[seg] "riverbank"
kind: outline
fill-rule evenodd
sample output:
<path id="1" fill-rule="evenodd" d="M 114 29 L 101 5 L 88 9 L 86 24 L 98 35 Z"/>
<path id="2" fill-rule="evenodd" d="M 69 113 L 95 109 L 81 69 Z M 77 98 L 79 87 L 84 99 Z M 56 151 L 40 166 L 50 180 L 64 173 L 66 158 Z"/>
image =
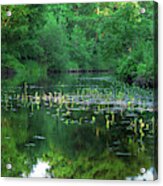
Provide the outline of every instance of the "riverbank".
<path id="1" fill-rule="evenodd" d="M 11 62 L 4 66 L 2 64 L 1 71 L 1 77 L 3 81 L 4 79 L 3 83 L 5 83 L 10 84 L 14 86 L 26 81 L 30 83 L 33 83 L 39 80 L 39 79 L 46 78 L 47 74 L 47 69 L 46 65 L 39 65 L 37 62 L 33 61 L 29 61 L 26 63 L 22 64 L 18 61 L 11 61 Z"/>
<path id="2" fill-rule="evenodd" d="M 84 74 L 82 73 L 88 74 L 101 73 L 116 74 L 114 75 L 118 78 L 116 79 L 121 79 L 117 73 L 112 70 L 110 69 L 111 70 L 105 69 L 107 70 L 101 69 L 75 69 L 63 70 L 59 70 L 52 68 L 48 68 L 47 65 L 44 64 L 40 65 L 36 62 L 34 61 L 28 61 L 27 63 L 21 64 L 21 63 L 17 61 L 15 62 L 10 62 L 10 64 L 6 66 L 2 66 L 1 71 L 1 75 L 3 80 L 5 80 L 10 81 L 12 78 L 12 83 L 15 82 L 14 85 L 16 85 L 19 83 L 26 81 L 33 83 L 40 79 L 46 79 L 44 78 L 48 76 L 52 77 L 56 75 L 57 74 Z M 140 87 L 145 88 L 152 88 L 157 86 L 156 81 L 150 78 L 148 79 L 143 78 L 145 77 L 138 76 L 134 79 L 131 78 L 126 76 L 122 81 L 131 85 L 133 84 Z"/>

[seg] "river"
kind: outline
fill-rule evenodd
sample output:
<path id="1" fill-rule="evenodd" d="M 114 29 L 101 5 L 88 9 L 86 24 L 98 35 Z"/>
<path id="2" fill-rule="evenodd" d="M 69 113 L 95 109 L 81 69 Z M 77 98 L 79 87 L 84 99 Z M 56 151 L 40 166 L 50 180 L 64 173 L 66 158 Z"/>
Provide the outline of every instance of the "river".
<path id="1" fill-rule="evenodd" d="M 35 177 L 58 178 L 74 178 L 97 179 L 107 179 L 152 180 L 157 178 L 156 142 L 157 136 L 156 105 L 154 105 L 154 92 L 150 89 L 143 89 L 139 87 L 126 84 L 117 80 L 111 75 L 97 73 L 99 74 L 61 74 L 32 82 L 12 83 L 12 80 L 2 80 L 1 103 L 2 119 L 2 177 Z"/>

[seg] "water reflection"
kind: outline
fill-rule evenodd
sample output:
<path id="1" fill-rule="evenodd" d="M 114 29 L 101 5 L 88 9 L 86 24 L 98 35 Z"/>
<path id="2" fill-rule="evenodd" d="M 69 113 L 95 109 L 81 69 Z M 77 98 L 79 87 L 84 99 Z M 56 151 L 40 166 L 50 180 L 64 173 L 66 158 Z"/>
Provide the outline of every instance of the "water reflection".
<path id="1" fill-rule="evenodd" d="M 143 167 L 147 170 L 151 167 L 155 168 L 154 146 L 155 138 L 158 138 L 155 134 L 157 121 L 155 116 L 156 110 L 154 103 L 154 98 L 152 90 L 144 90 L 134 86 L 132 87 L 107 76 L 100 77 L 96 76 L 81 77 L 75 76 L 69 77 L 68 74 L 66 79 L 53 80 L 49 79 L 32 85 L 27 83 L 13 87 L 2 85 L 2 176 L 20 176 L 39 177 L 41 173 L 41 177 L 76 178 L 115 179 L 125 179 L 129 177 L 136 177 L 140 172 L 140 168 Z M 5 164 L 11 164 L 13 169 L 7 169 Z"/>
<path id="2" fill-rule="evenodd" d="M 138 176 L 132 177 L 128 177 L 125 179 L 130 180 L 145 181 L 152 181 L 157 179 L 157 175 L 156 171 L 154 167 L 151 167 L 151 168 L 144 172 L 145 173 L 139 174 L 138 175 Z"/>
<path id="3" fill-rule="evenodd" d="M 40 160 L 38 160 L 36 165 L 34 165 L 32 170 L 30 174 L 26 176 L 27 175 L 22 175 L 23 177 L 36 178 L 42 177 L 43 178 L 49 178 L 52 176 L 48 173 L 48 169 L 50 169 L 50 167 L 47 162 L 43 162 Z"/>

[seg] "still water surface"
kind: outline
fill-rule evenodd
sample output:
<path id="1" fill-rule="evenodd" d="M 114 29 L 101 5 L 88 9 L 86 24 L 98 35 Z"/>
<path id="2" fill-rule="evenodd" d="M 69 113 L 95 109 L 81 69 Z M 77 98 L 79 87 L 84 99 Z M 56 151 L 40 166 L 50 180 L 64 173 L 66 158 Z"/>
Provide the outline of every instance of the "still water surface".
<path id="1" fill-rule="evenodd" d="M 77 178 L 100 179 L 123 179 L 152 180 L 157 177 L 155 162 L 155 148 L 154 150 L 156 136 L 155 134 L 156 126 L 154 98 L 153 91 L 149 89 L 145 90 L 138 87 L 125 84 L 106 74 L 80 75 L 61 75 L 48 78 L 34 83 L 26 82 L 14 85 L 6 81 L 2 82 L 2 97 L 1 101 L 2 115 L 2 176 L 9 177 L 26 177 Z"/>

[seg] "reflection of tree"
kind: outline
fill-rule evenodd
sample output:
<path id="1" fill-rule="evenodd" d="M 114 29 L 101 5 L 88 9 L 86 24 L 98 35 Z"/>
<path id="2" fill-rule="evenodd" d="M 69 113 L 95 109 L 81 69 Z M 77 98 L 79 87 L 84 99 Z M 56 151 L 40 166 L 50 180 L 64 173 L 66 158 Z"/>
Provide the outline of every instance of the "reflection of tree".
<path id="1" fill-rule="evenodd" d="M 11 113 L 2 113 L 3 117 L 2 118 L 2 155 L 3 153 L 2 160 L 2 176 L 19 176 L 24 172 L 30 172 L 31 168 L 32 168 L 32 164 L 31 164 L 27 166 L 25 161 L 29 158 L 28 157 L 25 152 L 20 152 L 18 146 L 26 141 L 28 137 L 28 133 L 27 126 L 28 125 L 27 120 L 27 114 L 26 112 L 22 112 L 21 111 L 19 115 L 9 112 Z M 12 165 L 12 169 L 11 170 L 7 170 L 6 166 L 7 164 L 11 164 Z"/>
<path id="2" fill-rule="evenodd" d="M 48 139 L 47 135 L 51 136 L 51 127 L 53 127 L 53 125 L 46 125 L 46 120 L 47 119 L 43 120 L 44 114 L 40 113 L 39 116 L 35 114 L 33 119 L 30 119 L 27 112 L 23 111 L 24 110 L 19 110 L 19 115 L 16 113 L 9 112 L 7 113 L 3 113 L 2 124 L 2 155 L 3 153 L 2 162 L 2 176 L 21 176 L 23 172 L 26 176 L 27 175 L 31 172 L 33 165 L 37 163 L 37 158 L 42 157 L 43 153 L 47 152 L 48 150 L 48 146 L 46 140 L 45 142 L 37 140 L 36 141 L 33 137 L 37 134 L 38 135 L 46 136 L 46 139 Z M 12 169 L 8 171 L 6 167 L 7 163 L 12 165 Z M 32 147 L 27 145 L 34 144 L 34 146 Z"/>
<path id="3" fill-rule="evenodd" d="M 124 179 L 129 175 L 137 175 L 138 172 L 139 174 L 140 167 L 144 167 L 149 168 L 150 164 L 150 162 L 148 159 L 144 159 L 145 155 L 141 153 L 141 156 L 136 159 L 134 158 L 127 161 L 126 162 L 119 158 L 112 155 L 107 151 L 103 151 L 102 153 L 98 155 L 94 155 L 91 151 L 87 151 L 89 152 L 83 154 L 82 152 L 75 158 L 71 158 L 62 153 L 62 152 L 56 150 L 52 152 L 48 152 L 44 158 L 45 162 L 50 160 L 51 169 L 50 170 L 51 174 L 58 178 L 68 178 L 99 179 Z M 131 166 L 127 166 L 131 164 L 133 165 Z"/>
<path id="4" fill-rule="evenodd" d="M 68 125 L 63 124 L 66 121 L 60 121 L 57 117 L 53 118 L 50 115 L 46 114 L 46 110 L 42 108 L 38 111 L 34 111 L 33 116 L 30 118 L 26 112 L 19 110 L 19 114 L 9 112 L 7 113 L 3 113 L 2 126 L 2 151 L 3 155 L 2 160 L 2 175 L 7 176 L 19 176 L 23 173 L 27 176 L 32 169 L 32 166 L 37 163 L 37 159 L 42 158 L 51 164 L 51 174 L 57 177 L 70 178 L 96 178 L 117 179 L 124 178 L 129 175 L 135 175 L 139 170 L 140 166 L 148 168 L 151 161 L 144 157 L 148 154 L 141 152 L 137 153 L 138 144 L 134 137 L 128 141 L 128 135 L 127 130 L 123 130 L 113 125 L 110 130 L 106 130 L 105 125 L 100 124 Z M 112 155 L 118 151 L 128 153 L 130 152 L 132 156 L 126 157 Z M 40 140 L 32 138 L 37 135 L 45 137 L 45 140 Z M 13 167 L 10 171 L 6 169 L 6 164 L 11 163 Z M 28 147 L 24 144 L 29 144 L 34 143 L 35 147 Z M 128 167 L 128 162 L 132 163 L 132 167 Z M 10 141 L 4 138 L 10 137 Z M 109 151 L 112 147 L 113 152 Z M 115 142 L 119 141 L 119 143 Z"/>
<path id="5" fill-rule="evenodd" d="M 113 88 L 116 93 L 119 100 L 124 99 L 125 86 L 123 87 L 118 82 L 115 88 L 111 83 L 111 89 L 94 89 L 89 87 L 90 82 L 87 84 L 88 88 L 82 88 L 78 87 L 70 90 L 64 87 L 64 83 L 57 80 L 55 87 L 56 92 L 52 91 L 54 87 L 50 87 L 51 80 L 44 90 L 25 84 L 21 87 L 22 89 L 11 92 L 5 93 L 3 105 L 4 110 L 2 116 L 2 152 L 4 155 L 2 159 L 2 175 L 7 176 L 19 176 L 23 173 L 27 176 L 32 169 L 32 166 L 37 163 L 38 158 L 43 159 L 51 164 L 51 173 L 57 177 L 80 178 L 96 178 L 119 179 L 129 175 L 135 175 L 139 170 L 140 166 L 148 168 L 151 161 L 147 159 L 143 162 L 153 151 L 152 147 L 147 149 L 147 144 L 151 144 L 146 136 L 153 135 L 152 131 L 155 121 L 150 119 L 153 117 L 153 112 L 135 112 L 126 108 L 125 112 L 109 111 L 115 106 L 113 101 L 109 100 L 113 95 Z M 100 102 L 91 105 L 90 102 L 97 98 L 106 101 L 111 101 L 111 104 L 100 104 Z M 140 89 L 136 88 L 131 91 L 127 89 L 132 102 L 135 91 L 142 95 L 145 91 L 139 93 Z M 11 170 L 5 169 L 8 163 L 13 165 Z M 48 100 L 40 100 L 43 93 Z M 124 171 L 128 165 L 128 163 L 132 164 L 133 172 L 131 167 Z M 55 100 L 54 96 L 61 97 L 61 100 Z M 81 101 L 85 107 L 81 106 L 77 101 Z M 86 86 L 85 81 L 80 84 Z M 102 81 L 103 87 L 107 85 Z M 62 98 L 66 99 L 64 104 Z M 149 107 L 144 106 L 146 110 Z M 40 140 L 37 136 L 41 136 Z M 129 103 L 128 105 L 133 105 Z"/>
<path id="6" fill-rule="evenodd" d="M 71 125 L 67 126 L 60 123 L 56 124 L 57 129 L 57 133 L 54 137 L 54 141 L 53 146 L 49 152 L 45 153 L 44 160 L 50 162 L 51 168 L 50 173 L 56 177 L 65 178 L 80 178 L 113 179 L 123 179 L 129 175 L 135 175 L 140 171 L 140 167 L 144 167 L 148 168 L 151 164 L 150 160 L 144 157 L 148 155 L 140 151 L 138 155 L 137 153 L 138 145 L 137 141 L 132 141 L 128 142 L 125 138 L 127 138 L 127 133 L 126 136 L 121 133 L 125 132 L 120 130 L 118 138 L 121 142 L 118 146 L 120 149 L 118 150 L 127 150 L 124 152 L 133 152 L 133 155 L 126 157 L 112 155 L 106 147 L 106 140 L 108 137 L 108 145 L 113 147 L 112 142 L 116 141 L 113 134 L 112 135 L 113 129 L 110 133 L 103 129 L 103 126 L 98 126 L 98 128 L 101 132 L 99 136 L 96 136 L 95 127 L 93 126 L 75 126 Z M 127 166 L 132 163 L 132 166 Z M 127 148 L 123 149 L 125 145 Z"/>

